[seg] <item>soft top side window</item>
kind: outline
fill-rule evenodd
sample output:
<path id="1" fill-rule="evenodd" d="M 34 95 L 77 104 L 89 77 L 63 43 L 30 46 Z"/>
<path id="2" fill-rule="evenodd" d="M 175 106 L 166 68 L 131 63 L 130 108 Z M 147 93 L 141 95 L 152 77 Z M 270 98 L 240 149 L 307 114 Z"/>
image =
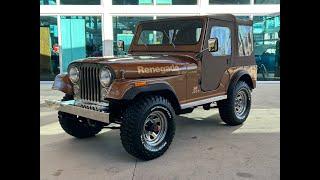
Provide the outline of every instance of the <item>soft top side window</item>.
<path id="1" fill-rule="evenodd" d="M 211 52 L 212 56 L 226 56 L 231 55 L 231 32 L 230 28 L 226 27 L 218 26 L 213 26 L 211 29 L 210 38 L 214 38 L 214 37 L 218 39 L 218 51 L 214 52 Z"/>
<path id="2" fill-rule="evenodd" d="M 250 56 L 252 54 L 253 50 L 253 39 L 252 26 L 239 25 L 238 28 L 238 46 L 239 52 L 238 50 L 239 56 Z"/>

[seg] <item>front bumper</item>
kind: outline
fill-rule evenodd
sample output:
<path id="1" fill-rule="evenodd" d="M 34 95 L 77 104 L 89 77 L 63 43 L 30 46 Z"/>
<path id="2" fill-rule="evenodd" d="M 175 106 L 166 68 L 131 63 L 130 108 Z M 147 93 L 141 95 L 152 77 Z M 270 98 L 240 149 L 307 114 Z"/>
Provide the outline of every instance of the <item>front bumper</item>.
<path id="1" fill-rule="evenodd" d="M 49 107 L 56 110 L 67 113 L 71 114 L 76 115 L 94 120 L 106 123 L 110 123 L 109 120 L 109 113 L 89 109 L 81 107 L 75 105 L 75 100 L 63 101 L 46 100 L 45 102 L 47 105 Z"/>

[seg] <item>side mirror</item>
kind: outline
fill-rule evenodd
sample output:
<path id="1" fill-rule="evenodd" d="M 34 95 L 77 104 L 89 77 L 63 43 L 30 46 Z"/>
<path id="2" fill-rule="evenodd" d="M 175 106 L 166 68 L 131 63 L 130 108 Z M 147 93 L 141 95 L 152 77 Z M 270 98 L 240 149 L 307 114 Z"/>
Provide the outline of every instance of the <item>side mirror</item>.
<path id="1" fill-rule="evenodd" d="M 208 41 L 208 48 L 209 52 L 217 52 L 218 50 L 218 40 L 215 36 L 214 38 L 210 38 Z"/>
<path id="2" fill-rule="evenodd" d="M 123 40 L 119 40 L 118 42 L 117 40 L 117 47 L 119 51 L 124 51 L 124 41 Z"/>

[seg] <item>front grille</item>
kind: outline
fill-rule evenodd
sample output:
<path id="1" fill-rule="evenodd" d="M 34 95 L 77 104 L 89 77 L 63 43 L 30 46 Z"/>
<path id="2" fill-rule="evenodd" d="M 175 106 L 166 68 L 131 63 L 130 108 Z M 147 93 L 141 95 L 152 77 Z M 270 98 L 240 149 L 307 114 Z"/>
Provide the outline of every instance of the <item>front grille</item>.
<path id="1" fill-rule="evenodd" d="M 100 100 L 100 89 L 99 72 L 99 68 L 96 66 L 92 64 L 88 65 L 84 65 L 80 67 L 80 98 L 86 100 L 90 101 L 94 101 L 99 102 Z"/>

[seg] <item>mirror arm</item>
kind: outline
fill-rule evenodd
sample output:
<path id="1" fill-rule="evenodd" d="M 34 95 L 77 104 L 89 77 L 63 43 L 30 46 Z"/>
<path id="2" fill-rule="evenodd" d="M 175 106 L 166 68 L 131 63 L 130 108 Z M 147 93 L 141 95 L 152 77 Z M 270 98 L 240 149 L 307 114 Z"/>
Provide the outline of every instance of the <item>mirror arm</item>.
<path id="1" fill-rule="evenodd" d="M 195 57 L 201 59 L 203 54 L 203 52 L 204 52 L 210 48 L 206 48 L 202 50 L 198 53 L 197 53 Z"/>

